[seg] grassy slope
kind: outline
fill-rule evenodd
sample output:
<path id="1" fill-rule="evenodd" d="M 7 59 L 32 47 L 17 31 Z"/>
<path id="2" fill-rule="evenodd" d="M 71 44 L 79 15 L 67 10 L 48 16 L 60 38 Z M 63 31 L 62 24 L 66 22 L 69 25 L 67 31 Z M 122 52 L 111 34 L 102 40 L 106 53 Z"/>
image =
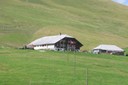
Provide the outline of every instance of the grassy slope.
<path id="1" fill-rule="evenodd" d="M 4 48 L 0 48 L 0 85 L 85 85 L 86 83 L 86 70 L 88 67 L 88 84 L 91 85 L 127 85 L 128 83 L 127 79 L 128 77 L 128 61 L 127 63 L 128 58 L 123 56 L 101 55 L 96 55 L 85 53 L 71 53 L 65 52 L 67 53 L 61 52 L 42 52 L 30 50 L 19 50 L 7 48 L 3 49 Z"/>
<path id="2" fill-rule="evenodd" d="M 128 37 L 128 21 L 127 23 L 128 17 L 127 18 L 128 12 L 128 8 L 124 6 L 119 5 L 115 3 L 110 0 L 62 0 L 12 0 L 1 0 L 0 3 L 0 38 L 0 42 L 1 46 L 6 46 L 4 45 L 17 47 L 22 46 L 26 44 L 39 37 L 41 37 L 47 35 L 51 35 L 61 33 L 59 32 L 65 33 L 71 35 L 75 37 L 79 40 L 85 45 L 82 49 L 90 49 L 101 43 L 115 44 L 120 46 L 123 47 L 127 47 Z"/>
<path id="3" fill-rule="evenodd" d="M 84 45 L 83 49 L 90 49 L 98 44 L 103 43 L 117 44 L 122 47 L 127 47 L 128 37 L 128 29 L 127 31 L 128 24 L 127 20 L 128 20 L 127 14 L 128 14 L 127 10 L 128 8 L 118 5 L 108 0 L 52 0 L 0 0 L 0 85 L 79 85 L 85 85 L 86 81 L 86 68 L 88 68 L 88 73 L 89 85 L 128 85 L 127 78 L 128 78 L 127 57 L 119 56 L 101 55 L 97 55 L 80 53 L 46 52 L 41 52 L 29 50 L 18 50 L 10 48 L 5 48 L 2 46 L 11 46 L 16 47 L 24 45 L 32 40 L 42 36 L 47 35 L 57 34 L 60 32 L 69 34 L 74 36 L 80 40 Z"/>

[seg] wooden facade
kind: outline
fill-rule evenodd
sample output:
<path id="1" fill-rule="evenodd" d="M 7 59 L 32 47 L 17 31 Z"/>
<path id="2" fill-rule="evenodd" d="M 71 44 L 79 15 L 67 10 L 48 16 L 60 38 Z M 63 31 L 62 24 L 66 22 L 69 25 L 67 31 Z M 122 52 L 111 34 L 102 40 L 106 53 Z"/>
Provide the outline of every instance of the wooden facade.
<path id="1" fill-rule="evenodd" d="M 55 46 L 57 50 L 63 50 L 74 51 L 78 51 L 82 45 L 81 43 L 74 38 L 65 38 L 59 41 L 60 42 L 55 43 Z"/>

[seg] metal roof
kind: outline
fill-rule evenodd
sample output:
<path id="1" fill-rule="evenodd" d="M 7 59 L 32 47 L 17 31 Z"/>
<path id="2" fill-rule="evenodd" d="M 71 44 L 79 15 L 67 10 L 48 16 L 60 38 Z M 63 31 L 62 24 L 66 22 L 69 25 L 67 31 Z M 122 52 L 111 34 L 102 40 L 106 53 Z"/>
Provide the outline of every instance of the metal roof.
<path id="1" fill-rule="evenodd" d="M 37 39 L 29 44 L 27 45 L 37 45 L 50 44 L 54 44 L 62 39 L 67 37 L 68 38 L 72 38 L 74 37 L 64 34 L 60 35 L 50 36 L 47 36 Z"/>
<path id="2" fill-rule="evenodd" d="M 124 51 L 124 50 L 115 45 L 107 45 L 103 44 L 101 45 L 100 45 L 93 49 L 94 50 L 100 49 L 101 50 L 116 51 Z"/>

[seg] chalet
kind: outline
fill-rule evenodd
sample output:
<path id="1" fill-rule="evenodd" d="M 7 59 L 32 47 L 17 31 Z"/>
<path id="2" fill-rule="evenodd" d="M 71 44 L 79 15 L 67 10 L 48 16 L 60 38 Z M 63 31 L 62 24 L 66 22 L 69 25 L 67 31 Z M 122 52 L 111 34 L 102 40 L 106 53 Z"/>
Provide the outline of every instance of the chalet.
<path id="1" fill-rule="evenodd" d="M 120 55 L 124 55 L 124 50 L 120 48 L 115 45 L 106 45 L 102 44 L 104 45 L 100 45 L 94 48 L 92 51 L 94 54 L 99 54 L 103 53 L 108 54 Z"/>
<path id="2" fill-rule="evenodd" d="M 59 50 L 57 51 L 62 50 L 75 51 L 79 51 L 80 49 L 80 47 L 84 46 L 76 39 L 71 36 L 65 34 L 61 34 L 59 35 L 51 36 L 47 36 L 37 39 L 29 44 L 28 43 L 27 48 L 30 48 L 36 50 Z"/>

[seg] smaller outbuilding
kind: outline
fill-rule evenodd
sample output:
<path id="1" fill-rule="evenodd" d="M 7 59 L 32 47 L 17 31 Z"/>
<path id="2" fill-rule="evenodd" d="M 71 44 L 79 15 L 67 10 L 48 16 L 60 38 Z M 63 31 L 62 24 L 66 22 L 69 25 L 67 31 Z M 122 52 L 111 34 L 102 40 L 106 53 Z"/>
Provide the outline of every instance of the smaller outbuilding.
<path id="1" fill-rule="evenodd" d="M 93 48 L 92 52 L 95 54 L 100 54 L 104 53 L 107 54 L 120 55 L 124 55 L 124 53 L 125 51 L 119 47 L 115 45 L 107 45 L 103 44 L 98 46 L 94 48 Z"/>

